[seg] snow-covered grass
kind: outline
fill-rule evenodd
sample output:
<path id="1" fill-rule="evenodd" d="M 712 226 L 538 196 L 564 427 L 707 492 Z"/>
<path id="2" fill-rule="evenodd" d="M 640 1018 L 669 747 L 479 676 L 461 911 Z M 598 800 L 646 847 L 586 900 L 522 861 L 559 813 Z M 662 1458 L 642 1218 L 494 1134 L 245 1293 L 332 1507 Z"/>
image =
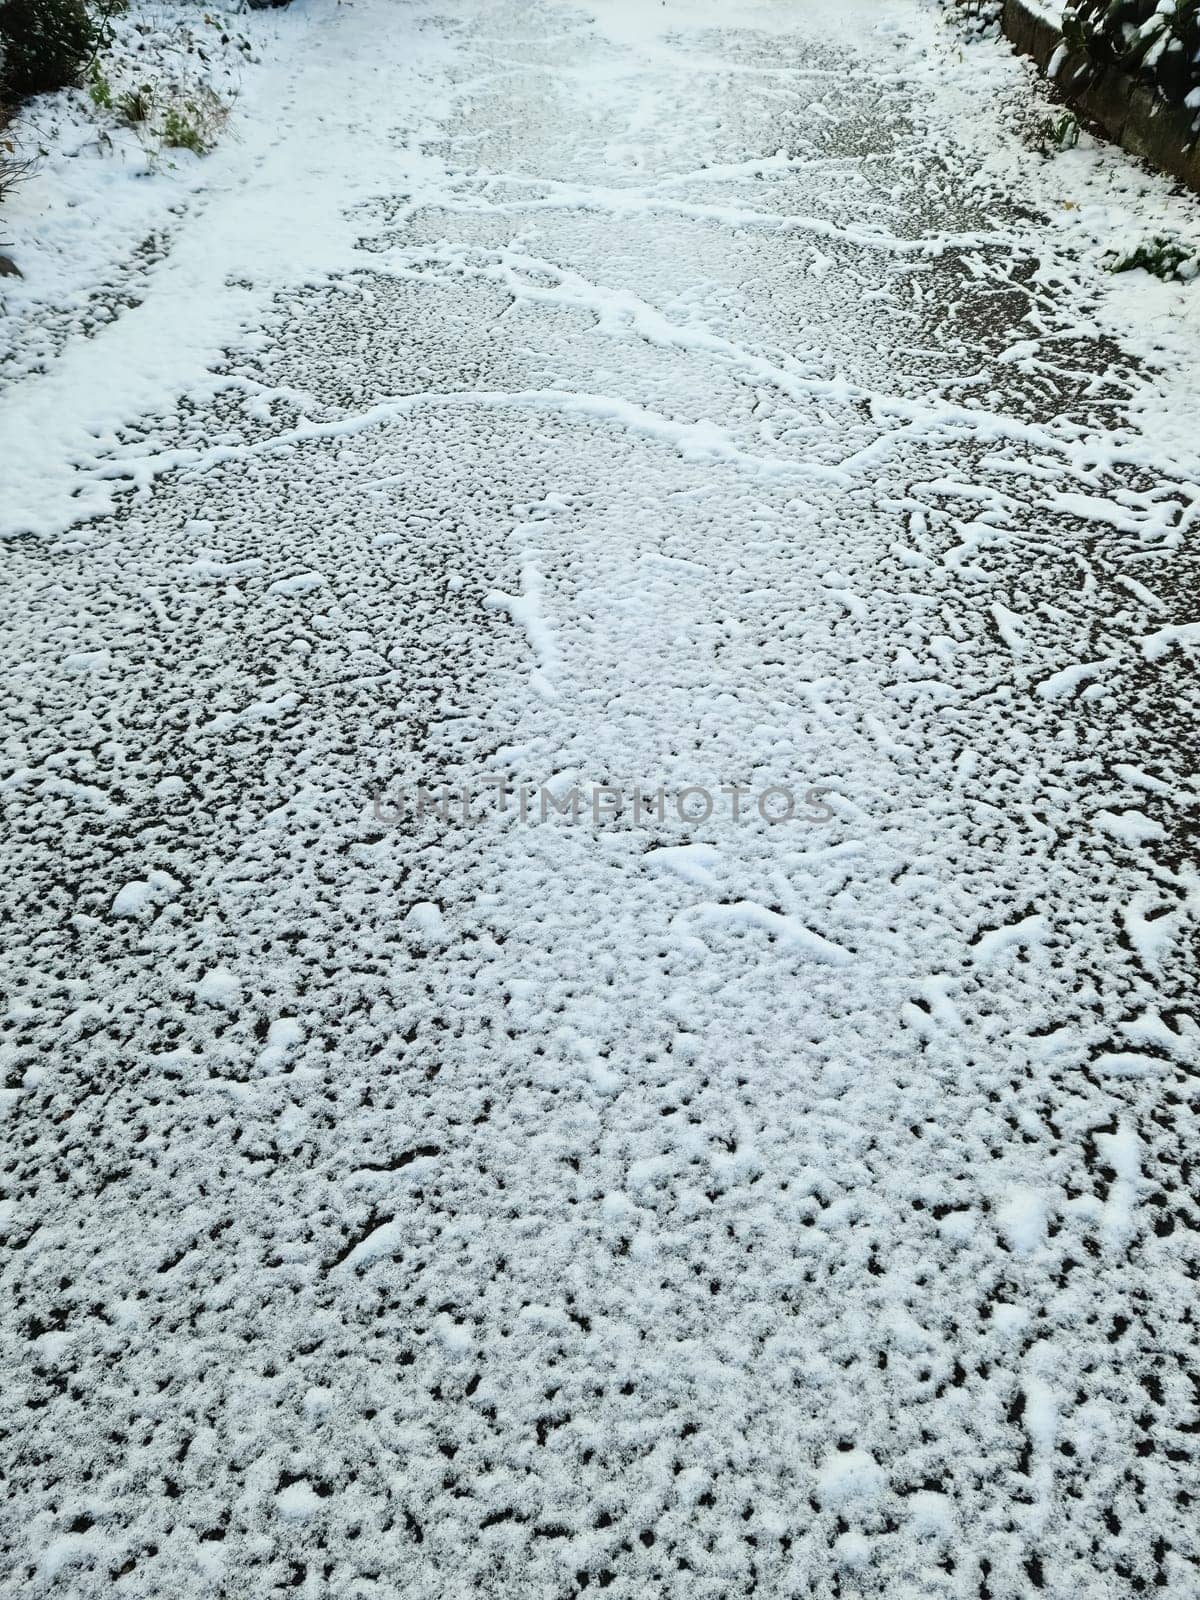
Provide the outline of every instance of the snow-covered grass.
<path id="1" fill-rule="evenodd" d="M 132 0 L 108 19 L 101 47 L 81 86 L 37 96 L 20 109 L 3 135 L 26 170 L 23 178 L 0 203 L 0 244 L 24 276 L 0 282 L 0 362 L 8 378 L 41 367 L 70 337 L 89 334 L 137 297 L 146 273 L 165 256 L 182 221 L 212 178 L 202 157 L 222 136 L 240 137 L 230 118 L 253 79 L 262 47 L 273 48 L 277 25 L 229 0 L 201 6 L 194 0 Z"/>

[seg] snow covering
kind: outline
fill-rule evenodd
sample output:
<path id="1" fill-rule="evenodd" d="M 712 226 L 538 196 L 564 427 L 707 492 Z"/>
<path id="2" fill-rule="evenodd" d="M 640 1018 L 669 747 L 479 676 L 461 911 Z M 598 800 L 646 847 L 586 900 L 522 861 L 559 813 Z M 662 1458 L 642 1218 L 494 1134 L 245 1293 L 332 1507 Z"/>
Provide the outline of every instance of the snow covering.
<path id="1" fill-rule="evenodd" d="M 0 1540 L 11 1595 L 579 1596 L 844 1596 L 1190 1600 L 1197 1592 L 1193 1327 L 1196 993 L 1197 303 L 1192 287 L 1104 269 L 1142 231 L 1200 238 L 1194 203 L 1120 153 L 1088 144 L 1043 161 L 1023 135 L 1038 89 L 1025 65 L 915 0 L 679 0 L 306 2 L 254 23 L 272 44 L 162 251 L 101 326 L 50 341 L 4 390 L 5 764 L 4 1368 L 11 1462 Z M 22 351 L 104 267 L 101 253 L 22 286 Z M 756 800 L 778 789 L 821 800 L 778 822 Z M 641 797 L 570 818 L 572 792 Z M 502 807 L 496 777 L 555 803 Z M 720 796 L 700 819 L 652 796 Z"/>
<path id="2" fill-rule="evenodd" d="M 164 142 L 165 116 L 172 110 L 203 139 L 220 141 L 229 109 L 264 115 L 254 98 L 261 48 L 270 49 L 277 31 L 265 18 L 245 15 L 226 0 L 204 8 L 190 0 L 133 0 L 107 10 L 104 44 L 80 89 L 39 96 L 24 104 L 3 134 L 16 157 L 32 163 L 32 173 L 6 195 L 0 215 L 0 246 L 15 260 L 23 278 L 5 278 L 0 296 L 0 360 L 5 377 L 44 369 L 70 340 L 85 336 L 117 318 L 142 298 L 149 275 L 166 270 L 174 244 L 213 186 L 242 174 L 246 148 L 225 148 L 213 161 Z M 269 140 L 269 126 L 249 135 Z"/>

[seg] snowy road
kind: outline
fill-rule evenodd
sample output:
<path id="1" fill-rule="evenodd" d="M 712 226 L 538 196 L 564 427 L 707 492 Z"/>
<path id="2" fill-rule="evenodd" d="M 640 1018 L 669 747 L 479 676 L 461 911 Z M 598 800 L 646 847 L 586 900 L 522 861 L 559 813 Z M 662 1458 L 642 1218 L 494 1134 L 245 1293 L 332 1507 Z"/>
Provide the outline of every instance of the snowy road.
<path id="1" fill-rule="evenodd" d="M 1097 317 L 1103 286 L 1003 113 L 915 4 L 497 3 L 324 7 L 309 5 L 306 55 L 281 66 L 281 135 L 198 215 L 138 307 L 7 402 L 29 431 L 28 536 L 6 544 L 6 944 L 6 1387 L 15 1464 L 2 1521 L 10 1595 L 578 1596 L 1112 1597 L 1197 1595 L 1194 1342 L 1196 974 L 1196 392 Z M 114 412 L 79 471 L 55 479 L 33 446 L 86 429 L 82 381 Z M 254 302 L 255 263 L 291 256 L 296 280 Z M 202 382 L 205 338 L 230 349 Z"/>

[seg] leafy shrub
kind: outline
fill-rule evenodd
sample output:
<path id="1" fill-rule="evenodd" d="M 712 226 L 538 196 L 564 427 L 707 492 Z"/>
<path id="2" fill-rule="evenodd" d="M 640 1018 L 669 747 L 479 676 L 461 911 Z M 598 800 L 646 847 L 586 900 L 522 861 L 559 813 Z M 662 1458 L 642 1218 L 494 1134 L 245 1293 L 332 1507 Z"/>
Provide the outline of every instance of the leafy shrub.
<path id="1" fill-rule="evenodd" d="M 0 68 L 5 92 L 15 99 L 76 83 L 99 43 L 99 29 L 83 0 L 0 0 Z"/>
<path id="2" fill-rule="evenodd" d="M 1099 65 L 1113 65 L 1148 84 L 1172 104 L 1183 105 L 1200 85 L 1200 0 L 1068 0 L 1062 23 L 1067 41 Z"/>

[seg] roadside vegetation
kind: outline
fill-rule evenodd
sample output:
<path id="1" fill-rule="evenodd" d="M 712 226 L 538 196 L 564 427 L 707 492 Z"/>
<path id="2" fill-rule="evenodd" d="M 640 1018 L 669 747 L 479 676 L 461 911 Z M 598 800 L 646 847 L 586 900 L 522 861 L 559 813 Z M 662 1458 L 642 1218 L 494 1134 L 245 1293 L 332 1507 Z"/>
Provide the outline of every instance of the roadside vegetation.
<path id="1" fill-rule="evenodd" d="M 1068 0 L 1063 19 L 1064 37 L 1073 48 L 1086 54 L 1099 66 L 1115 66 L 1146 85 L 1173 106 L 1194 110 L 1200 117 L 1200 0 Z"/>
<path id="2" fill-rule="evenodd" d="M 0 200 L 37 165 L 39 150 L 18 137 L 12 123 L 19 109 L 36 97 L 60 90 L 74 91 L 102 142 L 120 128 L 133 130 L 150 156 L 170 158 L 178 150 L 201 156 L 213 147 L 229 112 L 229 94 L 213 87 L 206 70 L 214 54 L 234 48 L 250 59 L 250 41 L 233 36 L 229 14 L 190 8 L 176 20 L 176 38 L 165 38 L 162 18 L 141 15 L 129 0 L 0 0 Z"/>

